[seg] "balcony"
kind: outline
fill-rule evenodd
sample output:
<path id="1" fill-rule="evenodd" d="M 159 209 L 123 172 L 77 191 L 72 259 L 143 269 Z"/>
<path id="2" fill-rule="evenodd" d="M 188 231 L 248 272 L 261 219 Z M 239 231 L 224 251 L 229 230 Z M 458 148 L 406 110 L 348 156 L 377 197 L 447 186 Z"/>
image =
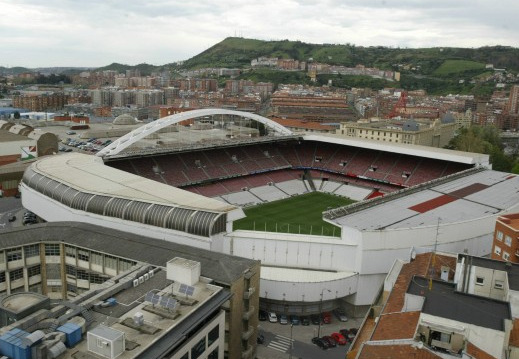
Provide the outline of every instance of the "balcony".
<path id="1" fill-rule="evenodd" d="M 249 320 L 255 313 L 255 308 L 252 306 L 250 306 L 250 309 L 246 312 L 244 312 L 243 316 L 243 320 Z"/>
<path id="2" fill-rule="evenodd" d="M 255 293 L 255 288 L 253 287 L 251 287 L 247 290 L 249 291 L 244 292 L 244 298 L 245 300 L 249 300 L 251 296 Z"/>
<path id="3" fill-rule="evenodd" d="M 244 341 L 248 341 L 253 334 L 254 332 L 254 328 L 252 326 L 248 326 L 248 330 L 242 333 L 242 340 Z"/>
<path id="4" fill-rule="evenodd" d="M 247 350 L 243 351 L 242 352 L 241 358 L 244 359 L 250 359 L 252 358 L 253 350 L 253 346 L 248 346 Z"/>

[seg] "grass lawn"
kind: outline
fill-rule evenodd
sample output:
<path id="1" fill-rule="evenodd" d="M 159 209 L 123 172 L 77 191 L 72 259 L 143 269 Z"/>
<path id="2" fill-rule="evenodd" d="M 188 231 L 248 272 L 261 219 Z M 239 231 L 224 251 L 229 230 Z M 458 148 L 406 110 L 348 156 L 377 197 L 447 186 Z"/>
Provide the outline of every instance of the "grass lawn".
<path id="1" fill-rule="evenodd" d="M 464 71 L 484 69 L 485 64 L 478 62 L 467 60 L 445 60 L 434 72 L 435 75 L 446 75 L 465 72 Z"/>
<path id="2" fill-rule="evenodd" d="M 306 194 L 243 209 L 247 217 L 234 222 L 234 230 L 240 229 L 262 231 L 309 234 L 317 235 L 340 236 L 340 228 L 332 225 L 322 220 L 322 212 L 330 208 L 335 208 L 353 203 L 354 201 L 350 199 L 320 192 L 314 192 Z"/>

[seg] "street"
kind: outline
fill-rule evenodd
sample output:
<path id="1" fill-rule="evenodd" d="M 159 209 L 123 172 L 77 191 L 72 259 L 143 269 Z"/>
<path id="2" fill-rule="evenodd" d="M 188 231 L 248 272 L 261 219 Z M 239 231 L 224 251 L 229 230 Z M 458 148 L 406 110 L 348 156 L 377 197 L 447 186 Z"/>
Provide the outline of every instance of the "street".
<path id="1" fill-rule="evenodd" d="M 325 350 L 320 349 L 317 345 L 312 344 L 311 339 L 318 335 L 318 325 L 313 325 L 305 326 L 299 325 L 291 327 L 291 324 L 284 325 L 262 321 L 259 325 L 259 333 L 264 335 L 266 341 L 262 344 L 258 344 L 257 355 L 257 359 L 288 359 L 286 358 L 303 359 L 344 359 L 349 345 L 339 346 Z M 332 323 L 328 324 L 322 324 L 321 329 L 321 337 L 336 332 L 344 328 L 359 328 L 363 318 L 358 318 L 350 319 L 346 322 L 340 322 L 334 317 Z"/>

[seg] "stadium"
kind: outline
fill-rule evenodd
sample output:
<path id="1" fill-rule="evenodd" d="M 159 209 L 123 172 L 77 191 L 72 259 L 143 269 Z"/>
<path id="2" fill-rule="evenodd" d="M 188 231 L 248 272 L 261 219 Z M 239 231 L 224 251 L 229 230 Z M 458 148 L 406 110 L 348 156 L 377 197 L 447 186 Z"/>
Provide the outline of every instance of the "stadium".
<path id="1" fill-rule="evenodd" d="M 254 114 L 222 109 L 205 109 L 179 113 L 144 125 L 113 142 L 95 156 L 78 153 L 69 153 L 40 159 L 27 169 L 20 185 L 23 205 L 47 221 L 80 221 L 237 256 L 261 260 L 260 298 L 262 308 L 289 314 L 312 314 L 341 306 L 353 310 L 371 304 L 396 258 L 407 258 L 424 249 L 467 253 L 478 256 L 489 254 L 496 216 L 516 210 L 519 199 L 519 180 L 517 176 L 492 170 L 487 155 L 400 144 L 403 138 L 391 143 L 356 139 L 331 135 L 296 134 L 268 119 Z"/>

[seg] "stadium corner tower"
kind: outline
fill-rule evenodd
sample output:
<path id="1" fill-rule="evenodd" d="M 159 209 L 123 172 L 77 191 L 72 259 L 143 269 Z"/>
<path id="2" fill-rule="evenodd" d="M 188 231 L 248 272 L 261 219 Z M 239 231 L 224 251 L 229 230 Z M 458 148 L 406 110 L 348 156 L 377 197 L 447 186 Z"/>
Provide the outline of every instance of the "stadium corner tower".
<path id="1" fill-rule="evenodd" d="M 228 254 L 262 260 L 260 295 L 262 308 L 292 314 L 312 314 L 342 306 L 354 308 L 369 305 L 375 300 L 384 279 L 396 259 L 409 260 L 414 253 L 434 249 L 447 252 L 465 252 L 478 256 L 490 253 L 496 216 L 516 210 L 519 202 L 519 176 L 491 170 L 488 155 L 327 135 L 295 134 L 269 119 L 250 113 L 216 109 L 206 109 L 180 113 L 144 125 L 113 142 L 95 156 L 79 153 L 68 153 L 41 158 L 26 170 L 20 186 L 24 206 L 47 221 L 80 221 Z M 304 230 L 304 223 L 276 223 L 275 229 L 255 223 L 252 229 L 235 229 L 235 222 L 246 217 L 244 209 L 304 195 L 309 192 L 320 192 L 351 199 L 354 203 L 343 207 L 327 208 L 318 214 L 327 228 Z M 205 132 L 210 138 L 200 138 Z"/>

